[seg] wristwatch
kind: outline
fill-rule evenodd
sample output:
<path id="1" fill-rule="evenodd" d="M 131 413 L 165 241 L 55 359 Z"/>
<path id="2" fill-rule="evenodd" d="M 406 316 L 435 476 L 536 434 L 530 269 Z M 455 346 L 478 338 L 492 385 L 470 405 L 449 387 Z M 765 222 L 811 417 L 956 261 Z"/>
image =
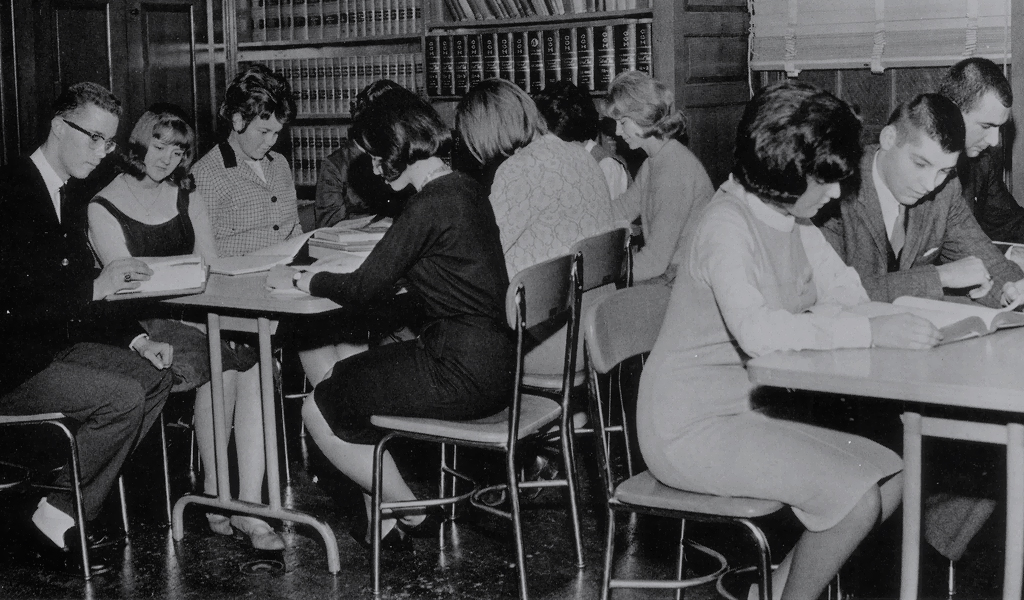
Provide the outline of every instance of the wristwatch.
<path id="1" fill-rule="evenodd" d="M 298 271 L 292 275 L 292 284 L 294 288 L 299 289 L 300 289 L 298 285 L 299 281 L 301 278 L 303 274 L 301 271 Z"/>

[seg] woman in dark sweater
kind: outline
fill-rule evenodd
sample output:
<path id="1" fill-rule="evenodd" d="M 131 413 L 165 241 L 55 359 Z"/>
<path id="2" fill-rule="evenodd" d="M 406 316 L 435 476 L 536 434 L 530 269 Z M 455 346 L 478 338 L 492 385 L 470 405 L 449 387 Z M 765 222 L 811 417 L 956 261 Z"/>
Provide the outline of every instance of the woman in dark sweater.
<path id="1" fill-rule="evenodd" d="M 497 413 L 506 406 L 513 386 L 515 341 L 505 321 L 504 302 L 508 281 L 495 218 L 485 190 L 467 176 L 451 170 L 439 157 L 450 146 L 450 132 L 432 107 L 418 98 L 402 97 L 370 107 L 353 125 L 349 135 L 372 156 L 375 171 L 397 191 L 411 184 L 417 190 L 361 267 L 350 274 L 322 273 L 295 275 L 294 283 L 299 289 L 352 308 L 365 307 L 390 296 L 401 286 L 419 297 L 428 322 L 416 340 L 376 347 L 338 363 L 303 407 L 303 417 L 309 432 L 329 460 L 367 493 L 372 487 L 373 446 L 381 435 L 369 423 L 370 415 L 396 415 L 457 420 L 478 418 Z M 399 473 L 390 456 L 386 455 L 382 489 L 384 501 L 410 500 L 415 497 Z M 423 521 L 422 512 L 383 522 L 382 534 L 400 539 Z"/>

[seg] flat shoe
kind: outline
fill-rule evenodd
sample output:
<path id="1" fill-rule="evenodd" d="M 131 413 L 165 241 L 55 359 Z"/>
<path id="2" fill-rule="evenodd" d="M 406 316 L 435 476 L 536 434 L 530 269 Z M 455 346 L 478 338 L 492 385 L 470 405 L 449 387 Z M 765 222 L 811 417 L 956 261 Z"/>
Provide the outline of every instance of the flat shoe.
<path id="1" fill-rule="evenodd" d="M 226 516 L 207 512 L 206 517 L 208 521 L 210 529 L 215 533 L 220 535 L 229 536 L 233 535 L 234 531 L 231 525 L 230 518 Z"/>
<path id="2" fill-rule="evenodd" d="M 248 536 L 254 548 L 258 550 L 269 551 L 275 551 L 282 550 L 286 547 L 283 538 L 277 533 L 265 522 L 257 518 L 245 516 L 234 515 L 230 519 L 230 524 L 244 533 Z"/>

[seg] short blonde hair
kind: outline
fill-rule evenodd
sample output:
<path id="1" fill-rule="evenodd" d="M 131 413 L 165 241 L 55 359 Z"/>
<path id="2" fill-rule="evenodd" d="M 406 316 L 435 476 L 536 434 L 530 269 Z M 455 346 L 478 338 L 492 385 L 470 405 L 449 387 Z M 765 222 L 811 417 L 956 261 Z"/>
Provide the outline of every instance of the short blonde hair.
<path id="1" fill-rule="evenodd" d="M 633 120 L 641 130 L 642 137 L 655 137 L 661 139 L 677 138 L 684 139 L 687 134 L 686 118 L 674 105 L 674 94 L 662 83 L 643 72 L 631 71 L 620 74 L 614 79 L 610 87 L 604 106 L 605 115 L 613 119 L 627 117 Z"/>
<path id="2" fill-rule="evenodd" d="M 510 156 L 518 149 L 525 146 L 548 131 L 546 123 L 540 114 L 534 102 L 523 90 L 506 80 L 491 78 L 482 81 L 472 88 L 459 103 L 456 110 L 455 125 L 463 141 L 474 157 L 483 164 L 487 164 L 496 158 Z"/>

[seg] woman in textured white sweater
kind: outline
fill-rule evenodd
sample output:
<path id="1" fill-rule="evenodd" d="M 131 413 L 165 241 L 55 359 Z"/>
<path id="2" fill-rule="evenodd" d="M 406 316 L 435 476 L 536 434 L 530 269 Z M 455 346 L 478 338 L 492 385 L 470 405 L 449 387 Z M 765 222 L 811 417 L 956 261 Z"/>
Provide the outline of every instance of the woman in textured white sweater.
<path id="1" fill-rule="evenodd" d="M 877 346 L 929 348 L 939 341 L 939 333 L 927 320 L 911 315 L 866 318 L 847 310 L 869 300 L 856 272 L 845 265 L 809 219 L 838 194 L 840 184 L 856 173 L 861 155 L 860 122 L 846 103 L 812 86 L 787 81 L 764 89 L 749 102 L 739 125 L 735 168 L 694 226 L 681 262 L 665 321 L 640 383 L 637 428 L 642 453 L 653 474 L 669 486 L 705 493 L 772 499 L 788 504 L 807 529 L 772 577 L 775 598 L 815 599 L 870 530 L 897 508 L 902 494 L 901 458 L 879 444 L 857 436 L 762 414 L 755 405 L 771 390 L 754 390 L 744 368 L 748 358 L 778 350 L 822 349 Z"/>

